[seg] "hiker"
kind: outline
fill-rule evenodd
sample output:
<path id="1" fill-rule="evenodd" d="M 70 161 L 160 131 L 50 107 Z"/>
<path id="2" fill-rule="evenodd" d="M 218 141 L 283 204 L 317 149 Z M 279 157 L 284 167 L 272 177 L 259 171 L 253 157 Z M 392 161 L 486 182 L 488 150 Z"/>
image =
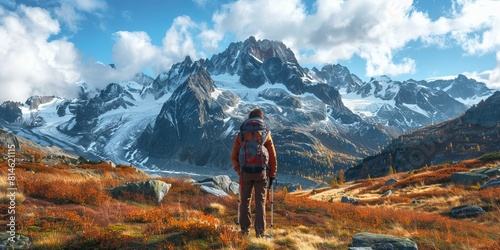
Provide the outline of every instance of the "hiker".
<path id="1" fill-rule="evenodd" d="M 257 237 L 263 237 L 266 225 L 265 215 L 266 197 L 268 178 L 271 184 L 276 175 L 277 168 L 276 153 L 271 135 L 264 120 L 264 113 L 259 109 L 255 109 L 250 112 L 247 120 L 243 123 L 238 134 L 235 139 L 231 157 L 234 169 L 239 175 L 241 203 L 239 205 L 239 222 L 242 234 L 248 235 L 251 222 L 250 208 L 252 193 L 252 189 L 254 189 L 255 202 L 256 206 L 254 226 Z"/>

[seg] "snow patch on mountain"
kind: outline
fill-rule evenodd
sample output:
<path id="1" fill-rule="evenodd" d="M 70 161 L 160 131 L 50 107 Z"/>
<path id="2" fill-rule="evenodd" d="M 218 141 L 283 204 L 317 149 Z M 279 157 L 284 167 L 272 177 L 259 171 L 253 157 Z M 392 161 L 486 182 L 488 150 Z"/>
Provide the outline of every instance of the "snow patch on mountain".
<path id="1" fill-rule="evenodd" d="M 354 92 L 347 93 L 347 88 L 342 88 L 338 91 L 341 95 L 342 100 L 345 106 L 355 113 L 359 115 L 364 118 L 375 117 L 377 116 L 377 112 L 385 105 L 390 105 L 388 106 L 394 107 L 396 104 L 394 99 L 385 100 L 378 97 L 373 94 L 367 96 L 363 98 L 358 94 Z"/>

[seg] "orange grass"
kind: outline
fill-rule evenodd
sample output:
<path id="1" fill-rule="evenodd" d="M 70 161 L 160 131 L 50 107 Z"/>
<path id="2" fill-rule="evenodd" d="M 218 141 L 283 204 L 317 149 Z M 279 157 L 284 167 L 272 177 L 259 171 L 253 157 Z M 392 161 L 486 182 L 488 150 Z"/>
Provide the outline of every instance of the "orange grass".
<path id="1" fill-rule="evenodd" d="M 161 204 L 151 203 L 144 197 L 135 197 L 141 204 L 112 199 L 105 190 L 127 182 L 147 179 L 130 166 L 112 167 L 106 164 L 88 164 L 73 166 L 58 164 L 51 168 L 32 163 L 21 163 L 16 170 L 17 184 L 27 198 L 16 210 L 19 217 L 19 233 L 26 234 L 33 238 L 34 248 L 44 249 L 52 246 L 36 244 L 48 244 L 46 238 L 55 235 L 60 239 L 52 248 L 157 249 L 242 249 L 250 244 L 248 240 L 239 236 L 234 222 L 237 215 L 237 196 L 218 197 L 201 192 L 200 188 L 185 179 L 157 178 L 173 185 Z M 500 243 L 498 215 L 500 215 L 498 189 L 475 190 L 449 185 L 448 192 L 440 190 L 415 193 L 400 193 L 394 196 L 361 201 L 358 205 L 313 200 L 305 196 L 292 195 L 281 191 L 275 193 L 274 229 L 293 232 L 306 227 L 309 234 L 328 239 L 335 238 L 335 248 L 346 249 L 355 233 L 366 231 L 408 237 L 417 243 L 419 249 L 498 249 Z M 412 198 L 442 197 L 460 196 L 463 202 L 473 202 L 489 209 L 487 214 L 473 219 L 456 220 L 442 214 L 391 208 L 385 204 L 409 203 Z M 469 169 L 476 162 L 460 165 L 450 165 L 440 168 L 430 167 L 410 175 L 401 174 L 402 180 L 391 187 L 410 189 L 414 186 L 446 182 L 453 172 Z M 385 178 L 355 182 L 347 191 L 361 190 L 366 193 L 377 193 L 385 189 Z M 0 172 L 5 175 L 7 168 L 5 163 L 0 162 Z M 214 213 L 214 204 L 226 212 Z M 2 215 L 7 211 L 2 205 Z M 290 241 L 290 247 L 296 247 Z"/>
<path id="2" fill-rule="evenodd" d="M 279 205 L 278 213 L 285 216 L 279 219 L 279 225 L 283 227 L 294 227 L 303 225 L 314 228 L 314 224 L 318 221 L 322 221 L 323 228 L 315 232 L 335 233 L 347 236 L 344 240 L 348 241 L 356 232 L 366 231 L 384 233 L 396 226 L 405 230 L 418 244 L 420 249 L 430 249 L 433 244 L 439 249 L 463 249 L 462 246 L 486 247 L 494 246 L 500 237 L 498 233 L 499 227 L 491 227 L 466 220 L 461 221 L 437 214 L 360 206 L 340 203 L 329 203 L 300 197 L 290 196 L 286 198 L 286 205 Z M 396 235 L 400 232 L 392 232 Z"/>

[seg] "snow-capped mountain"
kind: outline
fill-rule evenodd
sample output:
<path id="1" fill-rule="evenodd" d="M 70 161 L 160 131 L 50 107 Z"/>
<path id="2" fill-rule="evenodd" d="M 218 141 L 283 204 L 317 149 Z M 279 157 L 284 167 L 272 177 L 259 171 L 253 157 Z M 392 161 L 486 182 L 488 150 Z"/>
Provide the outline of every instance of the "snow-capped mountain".
<path id="1" fill-rule="evenodd" d="M 483 83 L 479 83 L 462 75 L 453 80 L 437 80 L 432 82 L 409 80 L 403 82 L 393 81 L 387 76 L 372 78 L 367 82 L 363 82 L 355 75 L 350 73 L 347 68 L 339 65 L 327 65 L 320 70 L 313 68 L 314 74 L 326 80 L 328 84 L 338 90 L 341 94 L 343 103 L 351 110 L 367 121 L 379 123 L 400 133 L 440 122 L 458 116 L 473 105 L 490 96 L 494 92 Z"/>
<path id="2" fill-rule="evenodd" d="M 301 159 L 309 165 L 306 169 L 310 172 L 316 171 L 326 173 L 334 167 L 329 164 L 318 165 L 311 159 L 313 155 L 325 150 L 324 161 L 336 162 L 339 168 L 345 167 L 353 163 L 356 158 L 362 157 L 375 150 L 390 137 L 385 128 L 364 121 L 344 106 L 337 90 L 322 82 L 318 81 L 298 64 L 292 52 L 284 44 L 265 40 L 257 42 L 253 37 L 243 42 L 231 44 L 227 50 L 214 56 L 210 59 L 193 62 L 189 57 L 155 80 L 164 87 L 159 92 L 171 93 L 168 89 L 176 85 L 168 100 L 164 104 L 154 123 L 147 126 L 138 140 L 136 151 L 127 156 L 130 161 L 136 161 L 148 165 L 175 167 L 180 162 L 194 165 L 228 167 L 232 166 L 229 158 L 233 140 L 240 125 L 252 108 L 259 107 L 264 109 L 276 143 L 281 166 L 288 166 L 289 173 L 295 172 L 297 159 Z"/>
<path id="3" fill-rule="evenodd" d="M 500 109 L 500 91 L 496 91 L 490 97 L 469 109 L 459 117 L 426 127 L 401 135 L 380 152 L 375 155 L 365 158 L 361 163 L 345 172 L 346 179 L 351 180 L 370 177 L 378 177 L 387 175 L 390 167 L 397 172 L 407 172 L 424 167 L 447 162 L 476 158 L 488 153 L 497 152 L 500 148 Z"/>
<path id="4" fill-rule="evenodd" d="M 195 61 L 188 57 L 155 78 L 139 74 L 129 81 L 114 83 L 97 92 L 90 91 L 75 100 L 56 97 L 32 97 L 25 104 L 6 102 L 0 106 L 0 124 L 8 130 L 24 136 L 44 145 L 56 145 L 76 154 L 95 159 L 109 159 L 118 163 L 133 164 L 145 168 L 196 172 L 216 168 L 226 170 L 232 167 L 229 157 L 234 137 L 243 121 L 251 109 L 258 107 L 263 108 L 277 148 L 279 164 L 283 173 L 321 177 L 326 177 L 333 171 L 350 166 L 384 146 L 396 135 L 404 131 L 458 116 L 469 107 L 459 100 L 481 100 L 492 94 L 490 90 L 478 87 L 474 95 L 452 95 L 447 92 L 465 84 L 474 89 L 474 83 L 461 76 L 451 83 L 416 81 L 395 82 L 384 76 L 365 82 L 341 65 L 326 65 L 321 70 L 304 68 L 299 65 L 292 51 L 280 42 L 250 38 L 242 42 L 232 43 L 226 50 L 207 59 Z"/>

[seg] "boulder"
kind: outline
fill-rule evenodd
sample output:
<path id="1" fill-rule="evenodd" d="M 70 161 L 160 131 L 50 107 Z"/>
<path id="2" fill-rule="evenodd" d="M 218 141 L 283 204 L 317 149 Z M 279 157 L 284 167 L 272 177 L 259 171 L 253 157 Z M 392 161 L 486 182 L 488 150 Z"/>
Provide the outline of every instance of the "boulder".
<path id="1" fill-rule="evenodd" d="M 485 212 L 481 207 L 472 205 L 462 205 L 464 206 L 460 206 L 452 208 L 450 212 L 450 216 L 454 218 L 464 218 L 473 217 L 477 216 L 481 214 L 485 214 Z"/>
<path id="2" fill-rule="evenodd" d="M 168 192 L 171 187 L 171 184 L 167 184 L 166 182 L 158 180 L 149 180 L 147 181 L 130 183 L 111 189 L 111 193 L 113 197 L 118 198 L 122 197 L 125 192 L 133 193 L 137 193 L 151 196 L 155 198 L 158 203 L 161 202 L 164 197 Z"/>
<path id="3" fill-rule="evenodd" d="M 341 199 L 342 204 L 343 203 L 346 203 L 357 204 L 358 202 L 355 198 L 351 198 L 344 195 L 343 195 Z"/>
<path id="4" fill-rule="evenodd" d="M 392 195 L 392 190 L 390 190 L 386 191 L 384 194 L 383 193 L 381 197 L 387 197 L 391 195 Z"/>
<path id="5" fill-rule="evenodd" d="M 385 185 L 389 186 L 394 184 L 398 182 L 399 181 L 393 178 L 392 178 L 388 180 L 387 180 L 385 184 Z"/>
<path id="6" fill-rule="evenodd" d="M 482 183 L 488 179 L 488 176 L 483 174 L 476 173 L 470 172 L 457 172 L 452 174 L 451 178 L 451 182 L 455 184 L 468 185 L 473 185 L 478 183 Z"/>
<path id="7" fill-rule="evenodd" d="M 32 242 L 31 241 L 30 237 L 23 235 L 19 234 L 11 235 L 11 234 L 7 232 L 4 232 L 0 233 L 0 249 L 31 249 Z"/>
<path id="8" fill-rule="evenodd" d="M 350 247 L 368 247 L 374 249 L 396 249 L 413 250 L 417 250 L 418 248 L 416 243 L 408 239 L 408 238 L 389 235 L 372 233 L 368 232 L 362 232 L 356 234 L 353 238 Z"/>
<path id="9" fill-rule="evenodd" d="M 203 185 L 201 186 L 200 187 L 201 191 L 205 192 L 206 193 L 221 197 L 224 197 L 229 195 L 224 191 L 216 188 Z"/>
<path id="10" fill-rule="evenodd" d="M 500 178 L 495 178 L 497 179 L 492 179 L 484 183 L 480 188 L 480 190 L 482 190 L 488 188 L 500 187 Z"/>
<path id="11" fill-rule="evenodd" d="M 198 182 L 197 184 L 199 185 L 217 189 L 221 190 L 227 193 L 231 192 L 235 194 L 239 194 L 239 184 L 236 182 L 232 181 L 228 175 L 218 175 L 220 176 L 215 176 L 211 178 L 208 178 Z"/>
<path id="12" fill-rule="evenodd" d="M 495 177 L 500 176 L 500 166 L 495 166 L 497 167 L 490 167 L 492 168 L 485 167 L 487 168 L 482 168 L 471 171 L 471 173 L 474 173 L 481 174 L 485 175 L 489 177 Z"/>

